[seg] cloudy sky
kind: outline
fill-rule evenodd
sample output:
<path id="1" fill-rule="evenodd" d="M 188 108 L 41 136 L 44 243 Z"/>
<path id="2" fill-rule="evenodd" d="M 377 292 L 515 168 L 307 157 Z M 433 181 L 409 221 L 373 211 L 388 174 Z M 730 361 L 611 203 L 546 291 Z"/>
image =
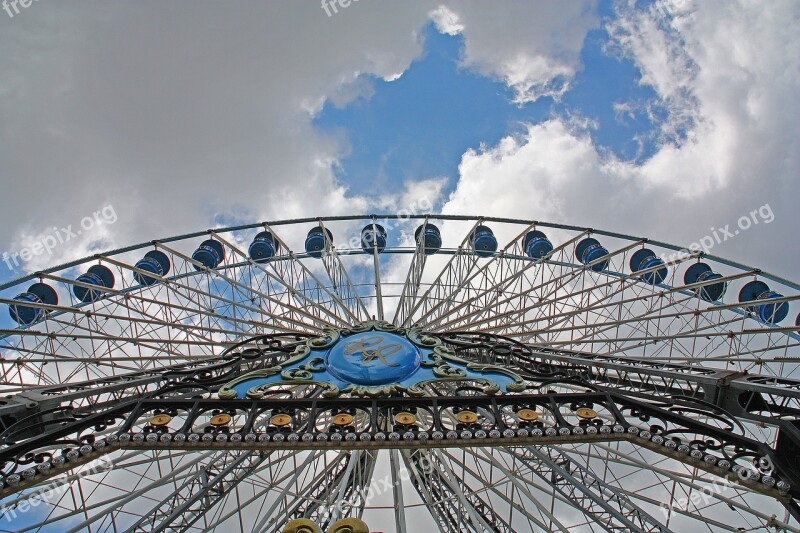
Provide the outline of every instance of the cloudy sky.
<path id="1" fill-rule="evenodd" d="M 40 0 L 0 12 L 0 252 L 12 255 L 106 208 L 90 229 L 51 250 L 0 263 L 0 281 L 102 250 L 215 226 L 307 216 L 382 212 L 419 208 L 423 199 L 439 212 L 513 217 L 602 228 L 686 246 L 725 227 L 733 234 L 741 216 L 759 221 L 709 251 L 795 280 L 800 279 L 797 246 L 800 139 L 800 1 L 532 2 L 361 0 L 326 10 L 317 0 L 212 2 L 206 0 L 114 2 Z"/>
<path id="2" fill-rule="evenodd" d="M 347 8 L 328 0 L 139 0 L 133 1 L 37 0 L 24 7 L 17 1 L 0 2 L 0 283 L 80 257 L 154 239 L 221 226 L 323 215 L 386 213 L 404 210 L 507 217 L 600 228 L 684 246 L 705 241 L 710 252 L 800 282 L 797 229 L 800 215 L 800 1 L 764 0 L 537 1 L 531 0 L 352 0 Z M 59 241 L 45 252 L 42 243 Z"/>

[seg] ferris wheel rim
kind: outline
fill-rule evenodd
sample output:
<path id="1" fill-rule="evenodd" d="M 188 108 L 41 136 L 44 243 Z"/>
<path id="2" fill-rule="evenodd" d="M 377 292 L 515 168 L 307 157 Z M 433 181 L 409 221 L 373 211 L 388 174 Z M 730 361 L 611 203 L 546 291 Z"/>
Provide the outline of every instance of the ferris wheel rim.
<path id="1" fill-rule="evenodd" d="M 222 228 L 178 236 L 173 237 L 160 241 L 152 241 L 131 247 L 124 248 L 110 252 L 107 254 L 98 254 L 70 263 L 56 267 L 47 271 L 42 271 L 42 273 L 57 273 L 73 267 L 93 261 L 102 260 L 107 257 L 131 251 L 143 249 L 150 247 L 173 242 L 212 236 L 218 233 L 223 234 L 227 232 L 233 232 L 247 230 L 258 229 L 263 227 L 296 224 L 316 224 L 321 226 L 327 222 L 335 221 L 372 220 L 374 223 L 386 215 L 365 215 L 363 216 L 331 217 L 325 217 L 293 220 L 279 221 L 276 223 L 260 223 L 242 226 L 237 226 L 229 228 Z M 624 240 L 637 246 L 640 244 L 645 245 L 662 246 L 660 243 L 630 236 L 626 236 L 600 230 L 594 230 L 590 228 L 581 228 L 573 226 L 558 225 L 532 221 L 527 221 L 519 219 L 507 219 L 487 217 L 465 217 L 450 215 L 421 215 L 411 216 L 389 215 L 389 218 L 419 219 L 426 220 L 453 220 L 474 222 L 478 224 L 483 222 L 510 223 L 529 226 L 536 224 L 542 227 L 549 227 L 568 230 L 580 233 L 590 233 L 596 235 L 604 235 Z M 465 508 L 475 505 L 479 505 L 478 500 L 474 500 L 476 494 L 463 494 L 459 495 L 453 492 L 452 497 L 459 502 L 453 505 L 461 505 Z M 578 456 L 582 453 L 586 453 L 588 457 L 592 453 L 599 453 L 597 452 L 592 452 L 593 448 L 587 445 L 587 451 L 576 450 L 571 447 L 567 448 L 560 446 L 553 446 L 557 453 L 568 455 Z M 174 273 L 174 275 L 165 279 L 169 280 L 181 281 L 185 278 L 198 279 L 202 277 L 210 271 L 198 271 L 196 272 L 188 271 L 182 274 Z M 350 255 L 370 255 L 370 253 L 353 248 L 351 249 L 335 250 L 333 261 L 337 261 Z M 219 273 L 224 276 L 228 270 L 235 272 L 238 268 L 246 266 L 250 264 L 248 261 L 232 262 L 227 262 L 218 268 Z M 446 451 L 442 454 L 448 462 L 445 466 L 447 467 L 443 472 L 443 476 L 453 475 L 455 454 Z M 446 258 L 452 259 L 461 257 L 460 248 L 444 248 L 439 252 Z M 748 275 L 756 274 L 760 277 L 766 277 L 770 276 L 760 271 L 735 263 L 727 262 L 728 266 L 746 269 Z M 230 336 L 232 332 L 238 328 L 239 334 L 243 336 L 247 334 L 247 323 L 236 323 L 230 327 L 230 331 L 223 334 Z M 413 253 L 411 249 L 401 249 L 401 247 L 387 247 L 382 252 L 390 254 Z M 530 261 L 529 258 L 522 256 L 505 256 L 495 255 L 492 260 L 496 260 L 501 261 L 507 259 L 510 261 L 515 260 L 521 260 Z M 341 323 L 348 323 L 361 314 L 361 310 L 355 308 L 355 302 L 350 317 L 341 317 Z M 607 277 L 626 278 L 632 278 L 633 276 L 618 272 L 604 271 L 603 275 Z M 653 334 L 658 334 L 659 330 L 657 326 L 655 330 L 645 329 L 643 335 L 647 338 L 652 338 Z M 576 263 L 565 263 L 559 266 L 576 270 L 582 266 Z M 10 285 L 3 285 L 0 289 L 5 289 L 25 282 L 25 277 L 21 280 L 16 280 Z M 121 291 L 117 291 L 123 294 L 126 292 L 133 292 L 140 289 L 138 286 L 133 286 Z M 426 311 L 430 316 L 437 317 L 436 312 L 436 307 L 431 308 Z M 631 497 L 631 495 L 618 494 L 620 504 L 626 502 L 625 497 Z M 780 278 L 774 277 L 769 279 L 773 279 L 791 287 L 798 287 L 788 282 L 780 281 Z M 708 521 L 706 517 L 698 511 L 697 513 L 698 520 Z M 473 509 L 472 513 L 478 523 L 482 518 Z M 283 257 L 276 257 L 275 262 L 277 263 L 283 260 L 288 260 L 289 256 Z M 736 304 L 728 304 L 727 307 L 736 308 L 742 306 L 741 302 Z M 636 293 L 635 290 L 633 298 L 640 299 L 644 293 Z M 714 256 L 701 255 L 702 259 L 714 260 Z M 547 461 L 547 457 L 539 457 L 540 464 L 545 464 Z M 221 359 L 224 355 L 216 354 L 212 354 L 208 357 L 216 357 Z M 222 341 L 217 340 L 213 341 L 208 341 L 217 345 L 222 345 Z M 644 315 L 636 315 L 630 320 L 637 319 L 641 319 Z M 487 464 L 491 463 L 497 468 L 497 463 L 490 459 Z M 502 452 L 499 448 L 491 447 L 491 451 L 496 449 L 498 454 Z M 569 309 L 562 311 L 565 316 L 569 316 Z M 608 339 L 602 338 L 597 342 L 609 342 Z M 474 452 L 480 452 L 481 447 L 475 447 Z M 489 325 L 487 332 L 492 333 L 491 323 Z M 202 307 L 198 307 L 198 313 L 203 314 Z M 307 334 L 310 332 L 304 331 L 299 331 L 295 333 Z M 153 368 L 153 371 L 163 370 L 164 366 L 160 368 Z M 32 274 L 28 281 L 35 278 L 37 274 Z M 427 288 L 433 287 L 433 283 L 423 286 Z M 490 488 L 486 486 L 485 490 L 494 490 L 493 486 Z M 622 451 L 618 448 L 618 454 L 621 458 Z M 590 285 L 588 289 L 595 289 L 595 285 Z M 442 331 L 442 328 L 434 328 L 434 331 Z M 780 328 L 771 328 L 779 333 Z M 672 247 L 668 249 L 678 250 L 678 247 Z M 305 255 L 299 253 L 298 255 L 305 259 Z M 704 331 L 702 328 L 696 329 L 701 333 Z M 340 452 L 338 456 L 343 458 L 343 452 Z M 356 298 L 360 300 L 360 296 L 356 292 Z M 509 337 L 509 339 L 515 340 L 517 337 Z M 214 332 L 209 328 L 209 335 Z M 642 468 L 642 470 L 650 471 L 651 469 Z M 14 333 L 8 333 L 6 336 L 14 335 Z M 588 465 L 588 459 L 586 469 L 591 470 Z M 441 316 L 449 317 L 449 313 Z M 353 283 L 348 278 L 346 282 Z M 359 302 L 362 308 L 363 308 L 363 302 Z M 548 308 L 542 308 L 543 313 Z M 560 349 L 554 345 L 554 350 Z M 611 322 L 602 324 L 604 325 L 611 324 Z M 424 298 L 426 293 L 420 295 Z M 127 374 L 119 374 L 119 376 L 124 376 Z M 332 283 L 337 283 L 332 278 Z M 566 348 L 562 351 L 569 352 Z M 199 458 L 194 462 L 200 462 Z M 581 475 L 589 475 L 586 472 Z M 742 501 L 746 502 L 749 500 L 743 499 Z M 704 479 L 702 478 L 690 478 L 693 479 Z M 91 304 L 87 303 L 84 305 L 88 306 Z M 661 312 L 656 308 L 656 312 Z M 226 318 L 224 315 L 220 319 Z M 787 328 L 793 330 L 797 328 Z M 578 460 L 573 458 L 573 462 Z M 670 359 L 667 363 L 672 360 L 670 355 Z M 341 264 L 337 265 L 343 268 Z M 98 339 L 100 336 L 95 335 Z M 553 309 L 557 309 L 554 305 Z M 597 450 L 601 449 L 598 446 Z M 473 448 L 468 449 L 473 451 Z M 644 457 L 641 458 L 644 462 Z M 534 506 L 537 503 L 533 502 Z M 376 276 L 378 275 L 376 270 Z M 79 308 L 84 306 L 78 306 Z"/>
<path id="2" fill-rule="evenodd" d="M 523 225 L 531 225 L 606 236 L 628 241 L 644 243 L 677 252 L 689 250 L 689 248 L 647 238 L 586 226 L 579 226 L 545 221 L 474 215 L 451 215 L 439 213 L 401 215 L 393 214 L 347 215 L 296 218 L 257 222 L 232 226 L 225 226 L 161 238 L 126 246 L 87 256 L 33 272 L 0 284 L 0 291 L 37 279 L 41 275 L 65 270 L 108 257 L 172 242 L 210 236 L 214 233 L 228 233 L 262 228 L 270 226 L 279 226 L 336 221 L 379 220 L 403 220 L 482 221 Z M 777 282 L 800 291 L 800 282 L 795 282 L 764 270 L 729 259 L 704 252 L 699 252 L 698 257 L 741 270 L 757 273 L 761 277 Z M 354 250 L 353 254 L 368 254 L 368 252 Z M 385 251 L 390 253 L 394 250 L 388 246 Z"/>

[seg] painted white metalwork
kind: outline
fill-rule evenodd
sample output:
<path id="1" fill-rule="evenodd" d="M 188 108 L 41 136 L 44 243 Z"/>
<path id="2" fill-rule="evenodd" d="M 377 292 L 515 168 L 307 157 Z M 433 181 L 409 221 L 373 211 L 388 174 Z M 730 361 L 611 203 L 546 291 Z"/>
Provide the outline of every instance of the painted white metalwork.
<path id="1" fill-rule="evenodd" d="M 712 383 L 686 367 L 725 374 L 725 384 L 755 391 L 791 410 L 800 407 L 800 330 L 794 322 L 800 311 L 800 286 L 750 267 L 707 255 L 680 252 L 676 246 L 593 229 L 521 220 L 434 215 L 404 216 L 337 217 L 263 223 L 166 238 L 88 258 L 0 286 L 0 394 L 43 404 L 50 398 L 39 388 L 55 387 L 77 405 L 90 401 L 78 383 L 130 378 L 142 394 L 158 385 L 162 369 L 179 364 L 207 364 L 231 345 L 258 334 L 288 333 L 321 334 L 325 327 L 340 328 L 372 318 L 431 331 L 471 331 L 503 335 L 542 350 L 541 360 L 593 364 L 601 386 L 666 394 L 672 387 L 690 391 Z M 208 530 L 278 531 L 289 518 L 305 515 L 325 524 L 351 513 L 384 530 L 417 531 L 438 527 L 442 531 L 601 531 L 610 529 L 652 531 L 800 529 L 800 524 L 777 500 L 738 485 L 725 484 L 706 471 L 622 441 L 530 448 L 486 447 L 375 451 L 245 451 L 119 450 L 109 455 L 111 468 L 81 476 L 77 471 L 48 480 L 58 485 L 48 492 L 15 494 L 0 501 L 0 530 L 41 531 Z M 19 327 L 6 313 L 16 296 L 37 280 L 52 285 L 59 295 L 59 304 L 27 303 L 46 312 L 45 320 Z M 765 323 L 751 311 L 764 301 L 740 303 L 736 297 L 741 286 L 757 278 L 784 296 L 769 301 L 789 305 L 789 318 L 780 324 Z M 651 285 L 641 278 L 662 266 L 631 273 L 628 263 L 633 252 L 645 246 L 669 258 L 664 284 Z M 347 246 L 362 226 L 390 220 L 389 243 L 383 251 Z M 575 258 L 576 244 L 591 235 L 609 249 L 608 266 L 600 273 Z M 748 436 L 775 445 L 771 414 L 748 412 L 737 415 Z M 315 224 L 330 230 L 337 238 L 318 259 L 301 251 L 304 232 Z M 210 236 L 226 248 L 226 261 L 212 270 L 191 258 L 195 245 Z M 272 231 L 279 246 L 275 257 L 261 264 L 248 257 L 247 246 L 255 232 Z M 492 257 L 478 257 L 469 246 L 469 235 L 478 224 L 490 226 L 500 244 Z M 419 224 L 437 224 L 444 242 L 440 252 L 428 256 L 410 236 Z M 173 268 L 164 278 L 133 266 L 148 249 L 165 251 Z M 555 248 L 543 258 L 528 258 L 520 240 L 532 229 L 545 231 Z M 118 283 L 111 289 L 75 281 L 75 277 L 96 262 L 111 268 Z M 686 268 L 702 259 L 723 278 L 687 284 L 682 281 Z M 728 289 L 720 301 L 708 302 L 698 297 L 699 288 L 724 281 Z M 74 285 L 104 292 L 104 298 L 84 304 L 71 294 Z M 132 274 L 154 276 L 159 282 L 142 287 Z M 0 402 L 0 422 L 5 414 L 13 405 Z M 746 381 L 751 373 L 766 378 L 757 384 Z M 720 397 L 718 407 L 731 407 L 730 400 Z M 101 400 L 120 400 L 110 391 Z"/>

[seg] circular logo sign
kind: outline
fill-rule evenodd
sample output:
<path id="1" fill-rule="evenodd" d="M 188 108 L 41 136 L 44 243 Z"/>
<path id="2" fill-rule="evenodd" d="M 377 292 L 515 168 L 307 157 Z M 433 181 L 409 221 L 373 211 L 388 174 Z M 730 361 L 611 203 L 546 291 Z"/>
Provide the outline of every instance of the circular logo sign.
<path id="1" fill-rule="evenodd" d="M 415 373 L 421 365 L 422 356 L 416 346 L 403 337 L 395 334 L 374 331 L 370 331 L 342 338 L 337 344 L 330 349 L 325 358 L 325 364 L 331 374 L 348 383 L 363 385 L 382 385 L 400 382 Z"/>

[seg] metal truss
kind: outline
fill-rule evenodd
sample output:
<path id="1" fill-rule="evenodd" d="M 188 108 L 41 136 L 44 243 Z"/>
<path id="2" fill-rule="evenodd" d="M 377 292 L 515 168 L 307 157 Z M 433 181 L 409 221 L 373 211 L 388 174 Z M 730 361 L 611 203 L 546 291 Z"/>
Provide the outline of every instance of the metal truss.
<path id="1" fill-rule="evenodd" d="M 444 532 L 455 531 L 484 532 L 482 531 L 513 532 L 512 526 L 494 511 L 490 501 L 461 485 L 460 481 L 444 460 L 434 452 L 426 450 L 417 450 L 413 451 L 404 451 L 404 459 L 412 472 L 414 485 L 423 497 L 428 507 L 433 510 L 439 529 Z"/>
<path id="2" fill-rule="evenodd" d="M 525 220 L 435 215 L 371 215 L 266 222 L 160 239 L 52 268 L 0 287 L 0 307 L 20 304 L 15 298 L 36 281 L 53 286 L 60 301 L 26 303 L 41 319 L 22 325 L 0 319 L 0 530 L 226 530 L 279 531 L 291 518 L 308 518 L 325 527 L 344 516 L 377 517 L 404 533 L 416 525 L 405 514 L 424 509 L 429 527 L 447 531 L 537 531 L 798 530 L 800 468 L 800 285 L 753 268 L 648 239 L 587 228 Z M 524 377 L 525 392 L 487 396 L 468 381 L 426 386 L 424 397 L 320 398 L 312 385 L 285 387 L 258 401 L 216 399 L 219 388 L 237 376 L 284 362 L 298 345 L 330 328 L 347 328 L 374 315 L 436 335 L 460 357 L 475 365 L 503 365 Z M 391 232 L 385 249 L 363 249 L 348 238 L 379 219 Z M 251 259 L 247 244 L 258 231 L 270 231 L 275 241 L 275 256 L 264 262 Z M 470 235 L 479 224 L 492 227 L 499 251 L 483 258 L 473 251 Z M 221 243 L 225 260 L 210 269 L 192 257 L 197 244 L 209 238 Z M 306 231 L 316 225 L 333 232 L 320 259 L 301 250 Z M 418 225 L 437 225 L 445 242 L 433 253 L 410 237 Z M 531 229 L 544 232 L 554 248 L 542 257 L 529 257 L 522 240 Z M 376 474 L 388 470 L 394 482 L 381 504 L 363 498 Z M 75 279 L 98 262 L 112 270 L 116 283 L 110 288 Z M 588 236 L 597 239 L 609 254 L 584 264 L 576 255 L 577 245 Z M 161 276 L 136 265 L 153 248 L 167 255 L 171 269 Z M 740 301 L 739 292 L 750 281 L 762 281 L 781 296 Z M 665 262 L 640 271 L 631 268 L 631 255 L 646 247 Z M 700 261 L 720 275 L 690 284 L 683 274 Z M 788 306 L 788 318 L 774 324 L 758 313 L 768 306 Z M 342 411 L 357 413 L 351 428 L 331 423 Z M 74 287 L 96 291 L 102 297 L 84 302 L 75 297 Z M 725 288 L 714 302 L 700 297 L 712 285 Z M 414 411 L 415 422 L 400 425 L 395 414 Z M 101 458 L 113 465 L 108 471 L 91 470 Z M 289 415 L 291 424 L 271 424 L 276 414 Z M 458 422 L 464 410 L 476 415 L 475 423 Z M 663 267 L 668 273 L 656 283 L 646 281 Z M 150 276 L 155 283 L 142 286 L 135 277 Z M 22 511 L 41 501 L 37 514 Z M 404 468 L 410 476 L 405 485 L 399 481 Z M 228 423 L 211 423 L 220 414 Z"/>
<path id="3" fill-rule="evenodd" d="M 528 470 L 519 473 L 525 476 L 537 475 L 574 505 L 577 510 L 585 513 L 608 531 L 665 532 L 671 531 L 655 518 L 647 513 L 623 494 L 614 490 L 594 473 L 573 462 L 555 448 L 539 449 L 530 446 L 518 451 L 511 451 L 513 455 L 522 461 Z"/>
<path id="4" fill-rule="evenodd" d="M 416 313 L 424 313 L 432 307 L 437 307 L 442 304 L 448 302 L 447 298 L 455 298 L 462 287 L 457 280 L 466 279 L 472 271 L 478 264 L 478 257 L 469 250 L 469 234 L 467 234 L 456 251 L 450 258 L 445 267 L 421 297 L 416 299 L 413 305 L 400 309 L 403 313 L 396 318 L 397 323 L 403 326 L 410 326 L 412 319 Z M 480 224 L 480 220 L 475 222 L 470 229 L 470 233 Z M 424 249 L 422 240 L 417 246 L 418 250 Z M 414 278 L 421 280 L 421 268 L 419 274 Z M 418 294 L 418 290 L 414 292 L 414 298 Z M 413 286 L 419 286 L 419 280 Z"/>
<path id="5" fill-rule="evenodd" d="M 85 462 L 116 449 L 215 449 L 237 450 L 429 448 L 498 445 L 552 444 L 625 439 L 677 458 L 786 501 L 785 494 L 800 495 L 800 484 L 792 464 L 797 460 L 784 452 L 800 448 L 796 427 L 784 422 L 779 438 L 785 443 L 776 450 L 744 435 L 728 423 L 721 427 L 707 423 L 710 413 L 698 417 L 697 409 L 665 408 L 608 392 L 500 396 L 495 398 L 467 397 L 289 399 L 279 400 L 154 399 L 129 402 L 93 413 L 75 412 L 41 428 L 42 433 L 6 447 L 0 455 L 6 467 L 17 465 L 13 471 L 4 476 L 4 493 L 11 493 L 70 467 L 70 463 Z M 343 412 L 364 412 L 366 423 L 358 429 L 319 424 Z M 389 412 L 413 411 L 426 424 L 407 427 L 397 423 L 386 426 Z M 752 470 L 752 477 L 738 478 L 739 471 L 747 466 L 747 459 L 770 461 L 776 471 L 763 474 Z M 167 413 L 181 415 L 174 428 L 155 425 L 154 417 Z M 516 416 L 522 409 L 536 410 L 544 421 L 531 424 Z M 479 418 L 472 424 L 452 423 L 456 414 L 467 409 Z M 203 425 L 210 415 L 226 414 L 232 422 L 215 426 Z M 51 458 L 33 468 L 28 467 L 33 449 Z M 260 426 L 277 415 L 291 416 L 292 424 Z M 578 410 L 589 408 L 595 414 L 589 419 L 581 418 Z M 25 436 L 11 431 L 5 443 Z M 78 447 L 66 444 L 71 442 L 84 443 Z"/>
<path id="6" fill-rule="evenodd" d="M 407 318 L 417 306 L 419 293 L 427 258 L 425 251 L 424 240 L 420 240 L 416 244 L 411 262 L 407 270 L 405 281 L 401 291 L 399 304 L 396 309 L 393 323 L 397 324 L 404 323 Z M 423 229 L 428 224 L 426 219 L 422 225 Z"/>
<path id="7" fill-rule="evenodd" d="M 560 378 L 585 381 L 595 387 L 601 387 L 645 398 L 662 398 L 698 400 L 731 416 L 773 426 L 782 419 L 800 417 L 800 381 L 744 372 L 654 361 L 643 358 L 605 356 L 582 352 L 548 349 L 533 345 L 524 345 L 486 333 L 453 332 L 439 335 L 461 356 L 479 361 L 505 365 L 516 370 L 530 380 L 538 380 Z"/>
<path id="8" fill-rule="evenodd" d="M 169 496 L 152 508 L 126 531 L 160 532 L 170 530 L 186 530 L 196 522 L 223 497 L 232 490 L 252 472 L 258 468 L 270 453 L 259 451 L 235 451 L 220 453 L 206 465 L 198 469 L 197 473 L 187 480 Z"/>

